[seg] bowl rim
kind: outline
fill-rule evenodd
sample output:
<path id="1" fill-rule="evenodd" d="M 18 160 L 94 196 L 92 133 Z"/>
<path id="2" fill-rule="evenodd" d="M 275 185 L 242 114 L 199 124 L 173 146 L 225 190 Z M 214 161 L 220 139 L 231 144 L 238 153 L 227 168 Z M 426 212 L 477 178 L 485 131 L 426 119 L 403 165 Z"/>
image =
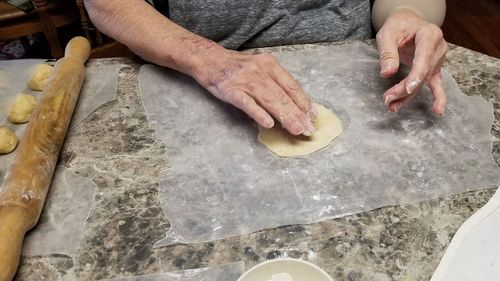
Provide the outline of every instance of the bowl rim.
<path id="1" fill-rule="evenodd" d="M 288 261 L 289 262 L 295 262 L 304 264 L 309 266 L 316 270 L 323 275 L 330 281 L 334 281 L 332 277 L 326 273 L 323 269 L 316 265 L 308 261 L 302 260 L 303 259 L 287 258 L 278 258 L 276 259 L 268 260 L 258 264 L 252 267 L 237 279 L 237 281 L 243 281 L 243 279 L 258 268 L 265 266 L 272 263 L 284 262 Z"/>

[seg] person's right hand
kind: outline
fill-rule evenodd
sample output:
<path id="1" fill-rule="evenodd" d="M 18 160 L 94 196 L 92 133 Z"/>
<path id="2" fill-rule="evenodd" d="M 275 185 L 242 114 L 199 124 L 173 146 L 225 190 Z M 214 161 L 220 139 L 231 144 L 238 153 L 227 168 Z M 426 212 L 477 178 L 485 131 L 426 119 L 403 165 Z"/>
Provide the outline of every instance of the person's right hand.
<path id="1" fill-rule="evenodd" d="M 293 135 L 303 135 L 310 136 L 315 130 L 312 122 L 317 116 L 317 112 L 299 84 L 278 62 L 271 54 L 247 54 L 220 48 L 209 52 L 193 76 L 200 84 L 218 98 L 239 108 L 257 122 L 261 127 L 270 128 L 274 126 L 273 117 L 277 120 Z"/>

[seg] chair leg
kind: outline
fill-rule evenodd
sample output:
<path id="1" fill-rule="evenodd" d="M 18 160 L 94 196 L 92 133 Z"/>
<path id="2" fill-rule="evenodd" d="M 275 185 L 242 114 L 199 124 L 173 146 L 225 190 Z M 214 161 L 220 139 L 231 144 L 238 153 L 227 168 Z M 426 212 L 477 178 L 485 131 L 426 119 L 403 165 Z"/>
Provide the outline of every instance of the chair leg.
<path id="1" fill-rule="evenodd" d="M 46 0 L 32 0 L 33 3 L 38 14 L 42 24 L 44 28 L 44 33 L 49 43 L 51 51 L 52 58 L 61 58 L 63 55 L 63 51 L 60 44 L 56 28 L 51 19 L 48 8 Z"/>
<path id="2" fill-rule="evenodd" d="M 89 21 L 87 17 L 86 10 L 83 3 L 83 0 L 76 0 L 77 6 L 79 8 L 80 16 L 80 20 L 81 26 L 87 40 L 88 39 L 92 46 L 93 44 L 89 29 Z"/>

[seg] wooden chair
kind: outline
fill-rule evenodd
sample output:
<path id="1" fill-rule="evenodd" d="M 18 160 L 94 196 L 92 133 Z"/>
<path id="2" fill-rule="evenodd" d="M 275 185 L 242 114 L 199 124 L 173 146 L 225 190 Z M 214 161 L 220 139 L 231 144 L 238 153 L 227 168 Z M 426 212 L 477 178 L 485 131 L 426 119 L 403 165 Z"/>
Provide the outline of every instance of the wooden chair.
<path id="1" fill-rule="evenodd" d="M 26 13 L 4 2 L 0 2 L 0 40 L 7 40 L 22 37 L 36 33 L 43 32 L 50 46 L 51 54 L 53 58 L 59 58 L 63 56 L 63 48 L 59 39 L 57 29 L 78 21 L 78 14 L 73 2 L 69 1 L 60 1 L 32 0 L 35 10 L 29 13 Z"/>

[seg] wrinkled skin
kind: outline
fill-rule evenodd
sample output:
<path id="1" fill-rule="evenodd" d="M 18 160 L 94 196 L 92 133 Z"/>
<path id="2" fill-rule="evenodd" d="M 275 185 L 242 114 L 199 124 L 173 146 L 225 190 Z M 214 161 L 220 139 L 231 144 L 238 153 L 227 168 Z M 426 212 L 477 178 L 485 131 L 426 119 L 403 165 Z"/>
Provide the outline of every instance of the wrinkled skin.
<path id="1" fill-rule="evenodd" d="M 396 112 L 402 107 L 409 103 L 426 83 L 428 84 L 434 99 L 433 111 L 439 116 L 443 116 L 445 112 L 446 100 L 446 96 L 441 75 L 441 67 L 444 61 L 448 46 L 443 37 L 443 33 L 439 27 L 424 20 L 418 15 L 412 11 L 408 10 L 400 9 L 390 15 L 377 35 L 377 42 L 380 54 L 381 72 L 381 77 L 386 78 L 393 76 L 398 70 L 400 63 L 409 66 L 411 69 L 409 75 L 384 93 L 384 102 L 388 106 L 390 111 Z"/>
<path id="2" fill-rule="evenodd" d="M 302 134 L 308 136 L 315 132 L 312 122 L 317 116 L 317 110 L 311 106 L 311 102 L 300 85 L 278 62 L 271 54 L 262 54 L 252 55 L 224 49 L 216 49 L 217 54 L 211 53 L 205 61 L 203 69 L 199 71 L 200 75 L 194 75 L 198 82 L 218 98 L 239 108 L 251 117 L 260 125 L 266 128 L 274 127 L 273 117 L 283 125 L 291 134 L 296 135 Z"/>
<path id="3" fill-rule="evenodd" d="M 262 126 L 268 128 L 274 126 L 276 120 L 293 135 L 310 135 L 315 131 L 312 122 L 317 116 L 317 112 L 311 104 L 310 98 L 306 95 L 298 82 L 269 54 L 250 55 L 226 49 L 211 40 L 199 36 L 169 20 L 143 0 L 84 0 L 85 5 L 93 22 L 101 31 L 126 45 L 137 54 L 146 60 L 184 73 L 191 76 L 218 98 L 241 109 Z M 397 111 L 411 100 L 427 82 L 435 98 L 434 110 L 439 116 L 444 114 L 446 100 L 440 70 L 448 47 L 438 26 L 425 22 L 416 12 L 399 7 L 390 15 L 377 35 L 381 64 L 381 77 L 386 78 L 395 74 L 401 62 L 411 67 L 411 71 L 408 77 L 384 93 L 384 100 L 390 111 Z"/>
<path id="4" fill-rule="evenodd" d="M 272 55 L 266 54 L 251 55 L 215 47 L 206 57 L 203 62 L 203 66 L 195 77 L 199 83 L 220 99 L 241 109 L 263 127 L 268 128 L 274 126 L 273 116 L 278 121 L 293 135 L 310 135 L 315 131 L 312 122 L 317 116 L 317 111 L 312 107 L 310 98 L 306 95 L 300 85 L 277 61 Z M 409 10 L 398 10 L 391 14 L 377 35 L 377 42 L 380 52 L 381 74 L 382 78 L 392 77 L 398 70 L 400 63 L 407 65 L 411 68 L 409 75 L 399 83 L 385 92 L 383 98 L 390 111 L 395 112 L 411 101 L 427 82 L 435 99 L 433 110 L 439 116 L 445 115 L 446 97 L 440 71 L 448 47 L 438 26 L 428 23 L 415 13 Z"/>

